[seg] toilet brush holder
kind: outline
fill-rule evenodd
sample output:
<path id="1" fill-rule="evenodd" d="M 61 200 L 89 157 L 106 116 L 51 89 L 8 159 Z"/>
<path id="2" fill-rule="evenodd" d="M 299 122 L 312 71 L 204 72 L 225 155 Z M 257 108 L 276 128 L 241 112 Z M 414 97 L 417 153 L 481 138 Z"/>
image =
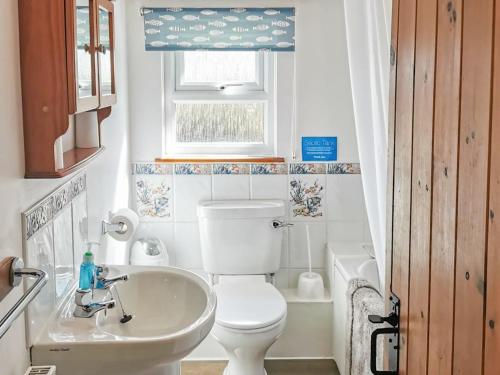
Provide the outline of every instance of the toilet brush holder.
<path id="1" fill-rule="evenodd" d="M 324 284 L 322 276 L 320 274 L 313 272 L 305 272 L 299 275 L 298 288 L 297 293 L 299 298 L 315 300 L 324 298 Z"/>

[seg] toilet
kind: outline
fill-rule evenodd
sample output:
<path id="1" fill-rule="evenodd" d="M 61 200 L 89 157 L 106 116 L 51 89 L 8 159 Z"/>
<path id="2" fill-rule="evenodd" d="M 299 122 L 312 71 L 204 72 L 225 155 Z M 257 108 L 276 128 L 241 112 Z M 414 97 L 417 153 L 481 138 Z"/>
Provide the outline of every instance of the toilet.
<path id="1" fill-rule="evenodd" d="M 214 286 L 217 296 L 217 307 L 215 323 L 211 334 L 226 349 L 229 360 L 223 375 L 265 375 L 264 360 L 267 351 L 283 332 L 286 322 L 287 308 L 286 301 L 278 290 L 268 281 L 280 267 L 281 248 L 283 237 L 285 210 L 284 202 L 267 200 L 230 200 L 226 201 L 211 201 L 201 202 L 198 206 L 203 267 L 212 280 L 217 280 Z"/>

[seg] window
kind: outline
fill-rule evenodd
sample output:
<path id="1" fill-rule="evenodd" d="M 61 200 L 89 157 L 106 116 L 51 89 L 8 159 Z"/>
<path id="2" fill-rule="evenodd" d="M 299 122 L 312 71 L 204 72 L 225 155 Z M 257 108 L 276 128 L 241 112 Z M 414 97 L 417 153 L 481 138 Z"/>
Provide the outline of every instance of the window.
<path id="1" fill-rule="evenodd" d="M 201 155 L 264 156 L 275 155 L 275 140 L 274 57 L 272 53 L 248 51 L 186 51 L 166 55 L 165 70 L 165 155 Z"/>

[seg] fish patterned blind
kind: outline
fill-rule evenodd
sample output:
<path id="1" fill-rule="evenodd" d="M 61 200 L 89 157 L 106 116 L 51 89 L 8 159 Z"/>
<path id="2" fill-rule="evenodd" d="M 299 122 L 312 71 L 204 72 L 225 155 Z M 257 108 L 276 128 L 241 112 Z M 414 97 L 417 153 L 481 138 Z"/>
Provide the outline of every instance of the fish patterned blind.
<path id="1" fill-rule="evenodd" d="M 228 51 L 249 50 L 295 51 L 295 8 L 143 8 L 146 51 L 206 50 L 224 50 Z"/>

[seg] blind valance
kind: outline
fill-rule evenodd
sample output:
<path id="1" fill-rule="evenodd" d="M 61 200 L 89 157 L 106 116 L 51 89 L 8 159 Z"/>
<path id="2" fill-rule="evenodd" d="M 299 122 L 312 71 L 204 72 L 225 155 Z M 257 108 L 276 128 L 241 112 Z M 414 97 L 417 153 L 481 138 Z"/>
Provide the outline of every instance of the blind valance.
<path id="1" fill-rule="evenodd" d="M 295 8 L 143 8 L 145 39 L 145 47 L 147 51 L 209 50 L 252 50 L 295 51 Z"/>

